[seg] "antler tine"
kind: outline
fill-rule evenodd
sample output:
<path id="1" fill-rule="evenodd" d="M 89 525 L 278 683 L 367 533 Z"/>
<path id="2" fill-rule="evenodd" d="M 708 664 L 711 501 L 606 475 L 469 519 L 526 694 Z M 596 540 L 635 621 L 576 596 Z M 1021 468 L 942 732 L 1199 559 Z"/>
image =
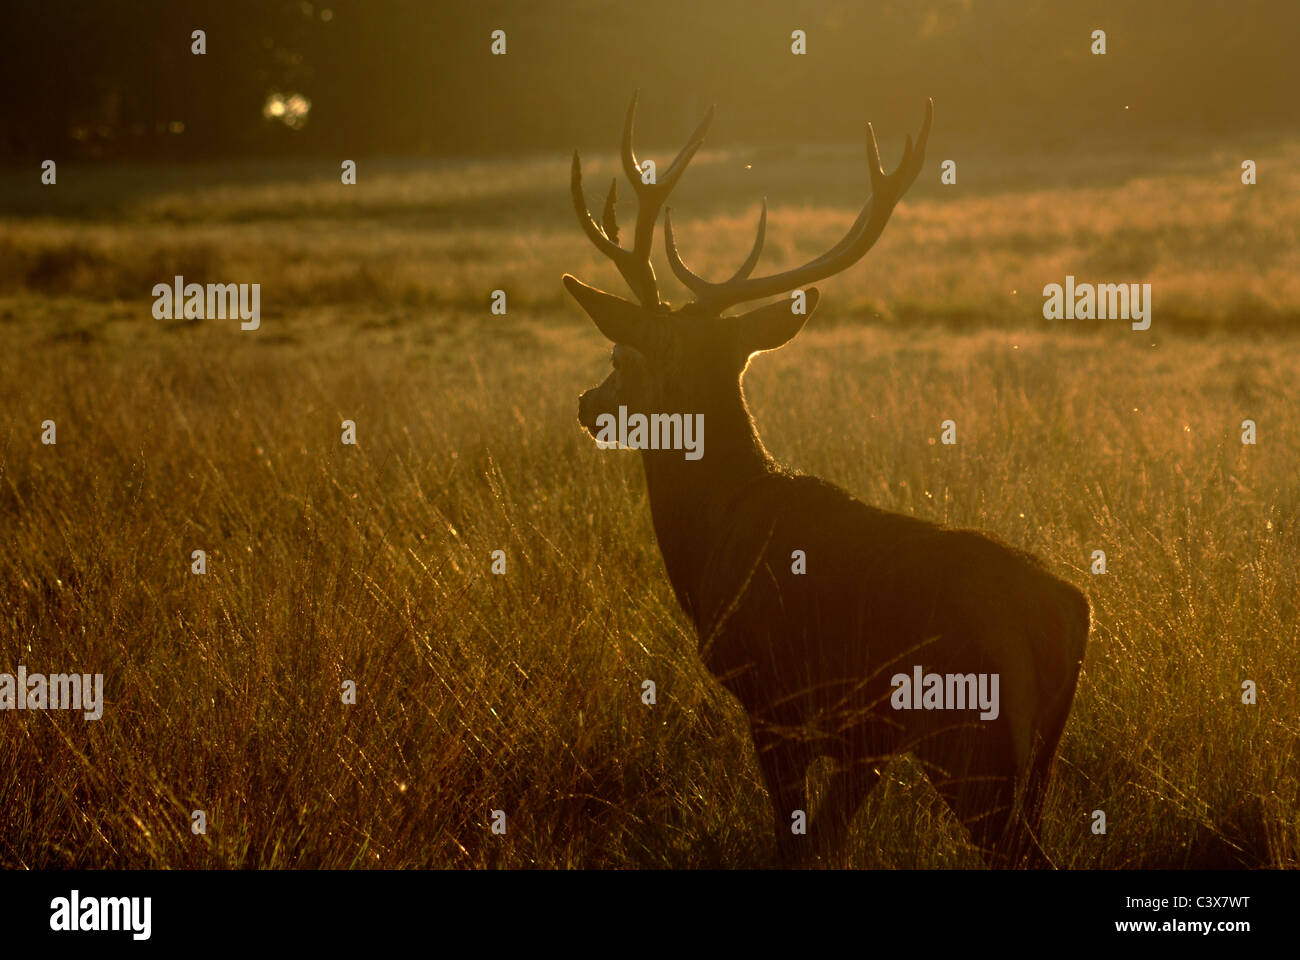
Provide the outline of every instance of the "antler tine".
<path id="1" fill-rule="evenodd" d="M 625 176 L 635 185 L 640 182 L 641 174 L 640 165 L 635 153 L 633 142 L 636 108 L 640 90 L 634 90 L 626 115 L 624 128 L 621 143 L 621 158 Z"/>
<path id="2" fill-rule="evenodd" d="M 635 91 L 627 112 L 621 146 L 621 158 L 625 174 L 639 194 L 651 195 L 661 192 L 665 198 L 682 174 L 692 158 L 701 145 L 715 115 L 715 107 L 711 105 L 685 144 L 680 150 L 662 177 L 656 177 L 656 183 L 648 184 L 643 182 L 641 164 L 636 155 L 633 143 L 634 138 L 635 116 L 639 91 Z"/>
<path id="3" fill-rule="evenodd" d="M 616 260 L 623 251 L 611 241 L 596 223 L 587 207 L 582 185 L 581 163 L 579 153 L 575 150 L 571 166 L 571 194 L 580 224 L 595 246 L 608 257 Z"/>
<path id="4" fill-rule="evenodd" d="M 637 195 L 638 207 L 632 250 L 618 246 L 618 231 L 615 213 L 616 187 L 613 183 L 605 202 L 601 227 L 597 225 L 588 208 L 582 192 L 579 158 L 575 150 L 571 187 L 575 208 L 584 230 L 598 249 L 613 261 L 643 305 L 658 306 L 660 302 L 656 277 L 650 259 L 654 228 L 660 208 L 700 147 L 715 113 L 712 106 L 662 176 L 653 183 L 643 183 L 641 169 L 633 144 L 633 139 L 638 91 L 634 93 L 627 112 L 621 146 L 621 158 L 624 171 Z"/>
<path id="5" fill-rule="evenodd" d="M 677 249 L 671 223 L 671 208 L 666 208 L 664 218 L 665 251 L 671 270 L 680 282 L 695 294 L 697 302 L 703 302 L 710 288 L 717 286 L 691 271 L 683 262 Z"/>
<path id="6" fill-rule="evenodd" d="M 872 182 L 873 194 L 886 176 L 881 158 L 873 124 L 868 120 L 866 143 L 868 153 L 869 171 Z M 904 158 L 900 163 L 907 160 L 907 150 L 905 144 Z"/>
<path id="7" fill-rule="evenodd" d="M 665 196 L 673 189 L 698 150 L 702 146 L 704 138 L 715 116 L 715 106 L 711 105 L 692 133 L 686 145 L 682 147 L 657 185 L 663 191 Z"/>
<path id="8" fill-rule="evenodd" d="M 927 103 L 926 113 L 921 130 L 918 135 L 916 146 L 917 159 L 913 165 L 913 171 L 903 189 L 909 188 L 919 174 L 924 158 L 924 154 L 933 121 L 933 98 L 928 98 Z M 911 145 L 910 135 L 907 144 Z"/>
<path id="9" fill-rule="evenodd" d="M 634 249 L 638 255 L 648 259 L 652 247 L 654 226 L 660 209 L 700 147 L 714 116 L 715 109 L 712 105 L 662 176 L 656 176 L 654 183 L 644 183 L 641 165 L 633 145 L 636 109 L 639 90 L 633 96 L 628 110 L 623 134 L 621 155 L 624 171 L 638 197 L 638 211 L 634 237 Z"/>
<path id="10" fill-rule="evenodd" d="M 680 282 L 699 297 L 706 300 L 710 291 L 726 285 L 712 283 L 692 272 L 683 262 L 678 251 L 671 225 L 671 208 L 666 208 L 664 232 L 665 236 L 665 248 L 670 267 Z M 764 246 L 767 214 L 767 202 L 764 196 L 762 203 L 759 222 L 754 243 L 748 256 L 742 265 L 726 283 L 735 283 L 748 277 L 756 266 Z"/>
<path id="11" fill-rule="evenodd" d="M 602 227 L 605 234 L 613 243 L 618 244 L 618 230 L 615 207 L 617 200 L 617 178 L 612 178 L 610 188 L 606 198 L 602 216 Z"/>
<path id="12" fill-rule="evenodd" d="M 735 304 L 777 295 L 845 270 L 859 260 L 879 238 L 897 202 L 918 176 L 922 166 L 933 117 L 933 100 L 929 98 L 923 124 L 915 145 L 908 136 L 901 161 L 893 172 L 886 174 L 882 166 L 873 127 L 868 123 L 866 142 L 872 194 L 845 236 L 829 250 L 800 267 L 762 278 L 749 279 L 761 242 L 763 223 L 760 223 L 760 239 L 750 257 L 731 279 L 721 283 L 711 283 L 690 272 L 681 261 L 672 238 L 669 222 L 665 219 L 665 239 L 670 264 L 680 280 L 696 294 L 697 302 L 719 311 Z"/>
<path id="13" fill-rule="evenodd" d="M 648 255 L 642 257 L 635 251 L 624 250 L 605 232 L 612 229 L 613 237 L 617 238 L 617 226 L 612 203 L 612 192 L 607 196 L 603 217 L 605 229 L 597 225 L 587 206 L 583 191 L 579 153 L 575 151 L 572 165 L 571 190 L 573 204 L 581 226 L 596 248 L 613 262 L 640 302 L 647 307 L 657 306 L 659 302 L 657 283 Z"/>
<path id="14" fill-rule="evenodd" d="M 733 276 L 726 282 L 736 282 L 748 278 L 755 268 L 761 254 L 765 239 L 767 212 L 767 200 L 765 196 L 762 200 L 759 222 L 754 243 L 748 256 L 745 261 Z"/>

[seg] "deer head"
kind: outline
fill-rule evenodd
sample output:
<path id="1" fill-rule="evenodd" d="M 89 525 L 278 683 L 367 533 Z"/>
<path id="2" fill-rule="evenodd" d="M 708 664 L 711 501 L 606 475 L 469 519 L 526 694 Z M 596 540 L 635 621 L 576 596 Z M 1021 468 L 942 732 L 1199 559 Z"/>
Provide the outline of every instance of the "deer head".
<path id="1" fill-rule="evenodd" d="M 599 225 L 591 215 L 583 193 L 580 158 L 574 151 L 570 190 L 579 222 L 594 245 L 614 263 L 637 299 L 633 302 L 592 287 L 566 273 L 562 281 L 604 335 L 614 344 L 611 375 L 599 386 L 581 395 L 578 419 L 594 437 L 598 415 L 615 414 L 620 405 L 639 412 L 704 409 L 718 385 L 736 385 L 751 355 L 782 346 L 797 334 L 817 307 L 819 291 L 806 285 L 845 270 L 865 255 L 881 234 L 897 202 L 919 174 L 932 121 L 933 101 L 928 102 L 925 119 L 914 147 L 909 135 L 901 162 L 891 174 L 883 171 L 874 132 L 868 123 L 866 138 L 872 194 L 845 236 L 827 252 L 801 266 L 763 277 L 752 277 L 764 244 L 767 209 L 764 201 L 752 250 L 737 272 L 725 282 L 709 282 L 691 271 L 683 262 L 674 241 L 670 210 L 664 210 L 664 242 L 672 272 L 694 295 L 693 300 L 675 311 L 662 299 L 650 257 L 657 214 L 700 146 L 713 117 L 712 107 L 666 171 L 653 183 L 646 183 L 632 143 L 637 99 L 635 93 L 627 112 L 621 147 L 622 166 L 636 194 L 638 206 L 631 250 L 620 246 L 615 210 L 617 179 L 612 180 Z M 779 300 L 735 316 L 721 316 L 729 307 L 803 289 L 805 312 L 794 314 L 790 300 Z"/>

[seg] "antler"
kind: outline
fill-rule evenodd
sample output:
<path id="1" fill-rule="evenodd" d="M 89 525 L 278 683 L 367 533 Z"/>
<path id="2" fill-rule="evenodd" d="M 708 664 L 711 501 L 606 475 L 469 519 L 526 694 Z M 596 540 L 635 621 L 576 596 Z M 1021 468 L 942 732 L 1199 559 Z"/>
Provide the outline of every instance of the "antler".
<path id="1" fill-rule="evenodd" d="M 868 123 L 867 138 L 872 194 L 847 234 L 830 250 L 802 266 L 766 277 L 749 279 L 761 252 L 765 236 L 766 218 L 766 199 L 763 204 L 754 246 L 743 265 L 729 280 L 721 283 L 708 282 L 688 269 L 679 257 L 672 231 L 670 209 L 665 212 L 665 243 L 668 260 L 676 277 L 695 294 L 696 302 L 718 312 L 730 306 L 783 293 L 847 269 L 865 255 L 881 234 L 897 202 L 915 180 L 921 169 L 933 116 L 933 102 L 930 98 L 915 150 L 909 135 L 900 165 L 891 173 L 886 175 L 881 166 L 878 148 L 872 127 Z"/>
<path id="2" fill-rule="evenodd" d="M 637 96 L 634 92 L 627 114 L 621 148 L 623 168 L 637 196 L 638 206 L 632 249 L 628 250 L 618 245 L 618 229 L 615 215 L 616 177 L 612 182 L 604 204 L 601 225 L 597 225 L 588 208 L 583 194 L 580 159 L 576 150 L 572 162 L 571 189 L 575 210 L 581 225 L 595 246 L 613 261 L 643 306 L 656 307 L 660 303 L 657 281 L 650 259 L 654 228 L 660 209 L 703 141 L 703 137 L 713 119 L 714 109 L 710 108 L 686 144 L 679 152 L 666 172 L 653 183 L 645 183 L 632 143 Z"/>

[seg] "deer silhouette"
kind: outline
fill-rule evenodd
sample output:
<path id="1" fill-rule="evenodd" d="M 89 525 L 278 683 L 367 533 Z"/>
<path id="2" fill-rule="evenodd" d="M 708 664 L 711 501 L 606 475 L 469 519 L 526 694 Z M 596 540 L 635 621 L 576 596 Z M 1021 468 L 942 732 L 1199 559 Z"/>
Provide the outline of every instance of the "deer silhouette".
<path id="1" fill-rule="evenodd" d="M 624 411 L 702 413 L 708 439 L 705 455 L 694 461 L 671 449 L 641 450 L 654 528 L 674 594 L 696 628 L 703 662 L 744 707 L 771 805 L 780 863 L 799 864 L 843 848 L 851 822 L 891 755 L 910 752 L 993 866 L 1052 866 L 1037 841 L 1043 803 L 1060 739 L 1073 701 L 1090 625 L 1090 606 L 1081 591 L 1047 571 L 1039 560 L 979 532 L 951 529 L 867 505 L 824 480 L 790 471 L 773 460 L 759 439 L 742 390 L 742 376 L 753 355 L 780 347 L 800 331 L 818 303 L 819 292 L 808 284 L 849 268 L 877 241 L 897 203 L 921 170 L 933 115 L 931 100 L 915 146 L 909 136 L 898 168 L 885 174 L 870 124 L 866 133 L 872 194 L 846 235 L 828 251 L 798 268 L 754 279 L 766 229 L 765 200 L 751 252 L 733 277 L 712 283 L 688 270 L 676 249 L 669 210 L 663 218 L 668 264 L 695 298 L 678 310 L 661 301 L 650 254 L 658 212 L 700 146 L 713 115 L 712 107 L 664 174 L 650 177 L 633 149 L 635 93 L 625 121 L 620 157 L 638 203 L 631 250 L 619 245 L 613 181 L 598 225 L 584 198 L 579 155 L 573 156 L 571 190 L 579 221 L 593 244 L 613 261 L 636 297 L 636 303 L 594 288 L 566 273 L 562 282 L 613 346 L 611 374 L 579 399 L 579 422 L 595 437 L 600 417 Z M 834 761 L 821 805 L 801 834 L 794 828 L 806 806 L 806 773 L 812 760 L 825 756 Z M 803 292 L 734 316 L 721 316 L 731 306 L 794 291 Z M 982 712 L 971 702 L 986 677 L 1000 705 Z M 904 690 L 913 678 L 926 689 Z"/>

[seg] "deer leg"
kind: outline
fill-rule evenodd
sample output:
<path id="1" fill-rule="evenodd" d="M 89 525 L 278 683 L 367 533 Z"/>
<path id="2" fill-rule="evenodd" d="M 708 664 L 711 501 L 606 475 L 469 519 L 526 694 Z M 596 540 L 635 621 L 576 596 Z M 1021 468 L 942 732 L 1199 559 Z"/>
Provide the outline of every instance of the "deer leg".
<path id="1" fill-rule="evenodd" d="M 1008 776 L 994 776 L 969 784 L 953 784 L 951 789 L 940 788 L 940 792 L 970 832 L 973 840 L 980 848 L 990 866 L 1000 868 L 1056 869 L 1037 841 L 1047 782 L 1046 764 L 1037 764 L 1028 774 L 1018 804 L 1015 778 Z"/>
<path id="2" fill-rule="evenodd" d="M 1022 838 L 1019 845 L 1020 852 L 1016 854 L 1015 866 L 1022 866 L 1027 869 L 1056 869 L 1055 866 L 1042 849 L 1035 835 L 1026 827 L 1022 827 L 1021 834 Z"/>
<path id="3" fill-rule="evenodd" d="M 1022 796 L 1016 841 L 1013 851 L 1018 864 L 1023 861 L 1023 865 L 1032 869 L 1055 869 L 1054 865 L 1041 848 L 1038 841 L 1046 795 L 1051 772 L 1054 749 L 1047 749 L 1040 745 L 1040 752 L 1031 765 Z"/>
<path id="4" fill-rule="evenodd" d="M 802 744 L 787 738 L 755 732 L 754 737 L 757 756 L 772 807 L 778 859 L 781 866 L 792 866 L 801 863 L 807 852 L 808 837 L 792 833 L 794 811 L 803 810 L 807 823 L 806 794 L 804 777 L 809 761 Z"/>
<path id="5" fill-rule="evenodd" d="M 838 853 L 847 841 L 852 820 L 866 798 L 878 783 L 882 776 L 874 763 L 851 759 L 847 764 L 833 773 L 827 787 L 826 793 L 813 821 L 812 832 L 816 851 L 820 857 Z"/>
<path id="6" fill-rule="evenodd" d="M 1030 760 L 1021 801 L 1021 831 L 1024 836 L 1016 855 L 1024 858 L 1024 865 L 1033 869 L 1056 869 L 1054 865 L 1041 848 L 1038 841 L 1047 792 L 1059 744 L 1069 716 L 1069 708 L 1072 698 L 1067 697 L 1061 706 L 1057 707 L 1040 729 Z"/>
<path id="7" fill-rule="evenodd" d="M 1012 776 L 991 775 L 986 777 L 975 777 L 965 782 L 938 786 L 938 790 L 970 833 L 973 841 L 981 850 L 988 864 L 995 868 L 1053 869 L 1054 865 L 1039 846 L 1033 809 L 1041 810 L 1041 799 L 1029 797 L 1030 791 L 1041 788 L 1034 780 L 1046 783 L 1033 776 L 1021 804 L 1017 805 L 1015 780 Z"/>
<path id="8" fill-rule="evenodd" d="M 952 730 L 927 738 L 913 750 L 923 764 L 933 785 L 966 829 L 990 866 L 1006 868 L 1015 864 L 1012 848 L 1023 842 L 1016 800 L 1018 775 L 1007 730 L 995 727 L 976 731 Z"/>
<path id="9" fill-rule="evenodd" d="M 936 788 L 968 831 L 974 844 L 978 847 L 991 867 L 1003 868 L 1015 865 L 1008 844 L 1013 838 L 1015 819 L 1015 800 L 1014 777 L 973 771 L 959 780 L 936 784 Z"/>
<path id="10" fill-rule="evenodd" d="M 1042 849 L 1036 836 L 1037 830 L 1033 827 L 1024 809 L 1020 807 L 1007 822 L 998 841 L 992 850 L 990 860 L 992 866 L 1027 869 L 1055 869 L 1054 865 Z"/>

